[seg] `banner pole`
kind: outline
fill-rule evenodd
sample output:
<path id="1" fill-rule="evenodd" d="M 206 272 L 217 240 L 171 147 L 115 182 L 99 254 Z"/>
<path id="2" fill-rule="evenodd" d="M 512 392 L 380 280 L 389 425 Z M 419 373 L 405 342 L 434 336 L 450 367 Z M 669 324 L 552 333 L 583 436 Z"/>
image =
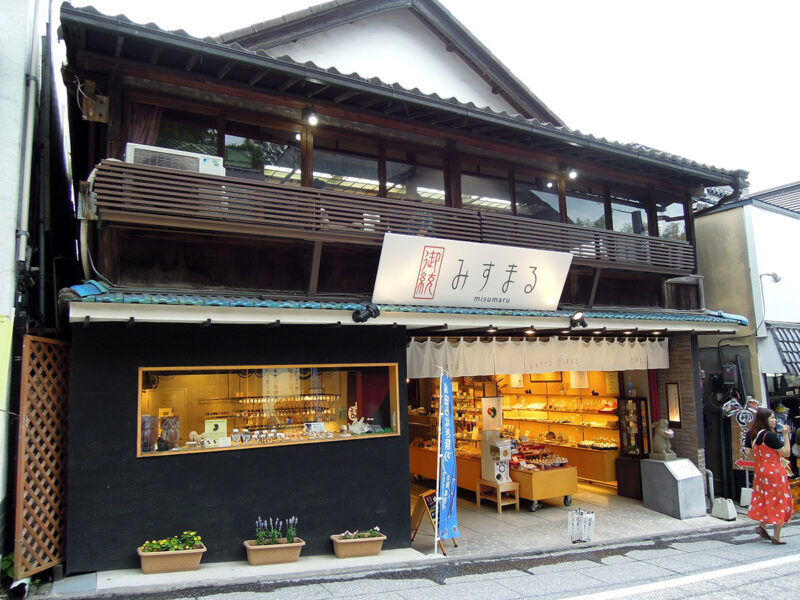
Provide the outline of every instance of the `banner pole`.
<path id="1" fill-rule="evenodd" d="M 434 557 L 438 554 L 437 548 L 440 540 L 439 535 L 440 499 L 441 471 L 442 447 L 441 449 L 442 431 L 442 420 L 444 401 L 443 384 L 444 368 L 439 365 L 440 374 L 439 401 L 437 435 L 437 450 L 436 454 L 437 458 L 436 467 L 436 500 L 434 536 Z"/>

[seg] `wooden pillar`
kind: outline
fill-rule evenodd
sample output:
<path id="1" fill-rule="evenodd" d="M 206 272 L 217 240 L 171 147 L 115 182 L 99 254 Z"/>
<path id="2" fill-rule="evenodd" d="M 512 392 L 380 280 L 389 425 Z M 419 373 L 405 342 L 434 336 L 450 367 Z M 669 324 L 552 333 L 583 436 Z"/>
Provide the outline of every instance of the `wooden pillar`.
<path id="1" fill-rule="evenodd" d="M 386 159 L 385 142 L 381 138 L 378 142 L 378 172 L 379 188 L 378 193 L 379 197 L 386 198 L 387 196 L 387 176 Z"/>
<path id="2" fill-rule="evenodd" d="M 560 172 L 557 176 L 558 193 L 559 203 L 560 220 L 563 224 L 568 222 L 567 217 L 566 188 L 564 174 Z"/>
<path id="3" fill-rule="evenodd" d="M 301 185 L 304 187 L 313 187 L 313 134 L 312 129 L 304 124 L 301 133 Z"/>
<path id="4" fill-rule="evenodd" d="M 445 204 L 455 208 L 462 208 L 461 197 L 461 180 L 460 163 L 454 142 L 448 140 L 445 167 L 445 177 L 446 181 L 445 190 L 446 197 Z"/>
<path id="5" fill-rule="evenodd" d="M 610 187 L 607 183 L 603 185 L 604 206 L 605 228 L 609 230 L 614 230 L 613 221 L 613 212 L 611 204 L 611 194 Z"/>

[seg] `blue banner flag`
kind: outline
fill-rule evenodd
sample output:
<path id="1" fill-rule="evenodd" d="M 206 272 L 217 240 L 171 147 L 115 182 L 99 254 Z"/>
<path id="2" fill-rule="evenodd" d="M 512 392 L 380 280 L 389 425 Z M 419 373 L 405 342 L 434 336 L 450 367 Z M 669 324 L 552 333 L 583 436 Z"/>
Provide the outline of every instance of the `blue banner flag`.
<path id="1" fill-rule="evenodd" d="M 439 452 L 441 456 L 438 496 L 440 500 L 440 506 L 438 526 L 440 540 L 460 537 L 457 520 L 457 477 L 455 445 L 454 416 L 452 378 L 442 373 L 440 385 L 441 397 L 441 412 L 440 443 Z"/>

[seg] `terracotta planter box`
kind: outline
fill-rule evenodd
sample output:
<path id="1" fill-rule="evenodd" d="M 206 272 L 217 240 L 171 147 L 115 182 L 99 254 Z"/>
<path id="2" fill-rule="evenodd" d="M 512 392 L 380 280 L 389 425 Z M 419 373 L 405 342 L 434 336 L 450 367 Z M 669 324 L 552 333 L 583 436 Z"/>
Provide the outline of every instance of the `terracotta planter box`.
<path id="1" fill-rule="evenodd" d="M 200 547 L 190 550 L 151 552 L 143 552 L 141 546 L 137 549 L 140 559 L 142 572 L 146 574 L 160 573 L 197 570 L 203 555 L 206 551 L 206 547 L 200 543 Z"/>
<path id="2" fill-rule="evenodd" d="M 381 535 L 376 537 L 366 538 L 340 539 L 341 534 L 335 534 L 330 536 L 333 542 L 335 555 L 339 558 L 346 558 L 377 555 L 381 551 L 383 543 L 386 539 L 386 535 Z"/>
<path id="3" fill-rule="evenodd" d="M 288 543 L 284 537 L 279 544 L 258 545 L 255 540 L 247 540 L 243 543 L 246 549 L 248 562 L 251 565 L 262 565 L 294 562 L 298 560 L 300 554 L 302 549 L 305 545 L 305 541 L 296 536 L 294 543 Z"/>

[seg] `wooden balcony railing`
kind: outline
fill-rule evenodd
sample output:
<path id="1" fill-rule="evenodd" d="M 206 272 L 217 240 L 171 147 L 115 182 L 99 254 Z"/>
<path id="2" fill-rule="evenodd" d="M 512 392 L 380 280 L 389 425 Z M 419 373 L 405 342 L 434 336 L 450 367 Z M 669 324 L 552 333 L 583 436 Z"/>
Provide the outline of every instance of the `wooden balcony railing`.
<path id="1" fill-rule="evenodd" d="M 574 255 L 574 262 L 588 265 L 679 274 L 691 273 L 694 269 L 694 247 L 687 242 L 642 236 L 500 214 L 297 187 L 277 185 L 228 177 L 214 176 L 105 160 L 95 170 L 90 201 L 98 218 L 105 222 L 157 227 L 380 246 L 385 232 L 569 252 Z"/>

